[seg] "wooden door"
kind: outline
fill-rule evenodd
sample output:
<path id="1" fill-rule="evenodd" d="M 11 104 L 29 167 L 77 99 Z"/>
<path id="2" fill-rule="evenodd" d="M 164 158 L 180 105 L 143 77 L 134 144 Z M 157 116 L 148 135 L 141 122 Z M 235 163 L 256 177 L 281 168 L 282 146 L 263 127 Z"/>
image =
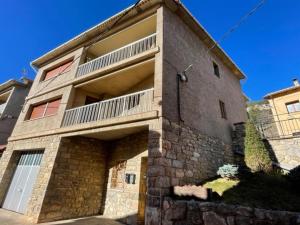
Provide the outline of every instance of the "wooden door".
<path id="1" fill-rule="evenodd" d="M 147 157 L 143 157 L 141 160 L 140 178 L 139 199 L 138 218 L 138 224 L 140 225 L 145 224 L 145 210 L 146 206 L 147 188 L 147 173 L 148 159 Z"/>

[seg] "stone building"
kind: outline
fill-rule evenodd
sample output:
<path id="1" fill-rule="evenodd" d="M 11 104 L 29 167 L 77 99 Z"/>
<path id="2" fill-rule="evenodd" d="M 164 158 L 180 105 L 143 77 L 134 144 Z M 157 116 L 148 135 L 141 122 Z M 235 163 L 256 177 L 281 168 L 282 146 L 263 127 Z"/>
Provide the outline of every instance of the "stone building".
<path id="1" fill-rule="evenodd" d="M 35 60 L 31 63 L 38 71 L 25 105 L 0 163 L 0 197 L 3 208 L 24 214 L 34 222 L 43 222 L 101 214 L 105 217 L 116 219 L 128 224 L 162 224 L 163 198 L 169 194 L 171 186 L 195 183 L 215 175 L 217 168 L 225 163 L 232 161 L 231 132 L 234 123 L 246 121 L 245 103 L 240 83 L 245 75 L 211 37 L 182 4 L 173 0 L 143 0 L 136 5 L 125 10 L 79 35 Z"/>
<path id="2" fill-rule="evenodd" d="M 27 96 L 31 86 L 32 81 L 26 78 L 22 78 L 20 82 L 15 80 L 10 80 L 4 83 L 0 84 L 0 154 L 1 156 L 6 147 L 8 140 L 9 136 L 10 136 L 17 121 L 17 119 L 21 111 L 25 101 L 26 96 Z"/>

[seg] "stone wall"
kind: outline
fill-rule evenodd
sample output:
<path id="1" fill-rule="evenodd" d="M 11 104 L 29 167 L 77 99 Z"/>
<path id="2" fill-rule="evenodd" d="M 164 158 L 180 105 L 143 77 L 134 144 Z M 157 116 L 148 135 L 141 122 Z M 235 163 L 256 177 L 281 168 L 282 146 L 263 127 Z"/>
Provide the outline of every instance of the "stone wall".
<path id="1" fill-rule="evenodd" d="M 295 138 L 291 138 L 273 139 L 267 140 L 270 151 L 272 151 L 276 158 L 276 161 L 282 168 L 287 169 L 292 169 L 300 165 L 300 137 L 293 137 Z"/>
<path id="2" fill-rule="evenodd" d="M 222 204 L 220 203 L 201 202 L 193 201 L 186 201 L 172 200 L 171 198 L 167 198 L 164 202 L 163 207 L 165 212 L 163 218 L 163 225 L 236 225 L 300 225 L 300 213 L 287 212 L 283 211 L 273 211 L 240 206 Z"/>
<path id="3" fill-rule="evenodd" d="M 160 224 L 163 197 L 170 195 L 170 188 L 175 185 L 196 184 L 201 182 L 208 178 L 216 176 L 217 169 L 226 163 L 233 163 L 233 155 L 231 145 L 224 144 L 220 139 L 202 134 L 199 130 L 191 128 L 182 124 L 180 125 L 163 118 L 162 125 L 162 133 L 156 132 L 154 130 L 150 130 L 149 151 L 148 188 L 148 206 L 147 210 L 149 219 L 147 222 L 148 225 L 155 225 Z"/>
<path id="4" fill-rule="evenodd" d="M 166 175 L 170 177 L 170 182 L 171 186 L 177 185 L 194 184 L 198 183 L 206 179 L 216 176 L 217 169 L 226 163 L 233 163 L 233 154 L 231 145 L 225 143 L 217 138 L 202 134 L 199 130 L 186 126 L 182 124 L 180 125 L 165 119 L 163 121 L 163 146 L 166 162 L 168 166 L 166 169 Z"/>
<path id="5" fill-rule="evenodd" d="M 105 177 L 107 150 L 104 143 L 98 140 L 79 137 L 74 138 L 63 138 L 55 161 L 54 167 L 45 196 L 39 218 L 39 222 L 43 222 L 57 220 L 81 217 L 99 214 L 101 209 L 103 197 L 103 192 L 106 180 Z"/>
<path id="6" fill-rule="evenodd" d="M 163 117 L 173 121 L 178 121 L 177 98 L 177 73 L 185 70 L 189 65 L 193 64 L 193 68 L 187 72 L 188 79 L 188 83 L 180 83 L 181 115 L 186 125 L 196 128 L 203 133 L 222 140 L 227 143 L 231 143 L 231 131 L 234 123 L 245 121 L 247 117 L 245 100 L 242 92 L 239 78 L 215 55 L 213 51 L 209 51 L 206 45 L 188 25 L 184 23 L 180 17 L 164 6 L 163 29 L 163 44 L 162 48 L 163 58 L 163 76 L 162 89 L 163 93 L 162 110 Z M 227 119 L 222 119 L 219 102 L 220 100 L 225 103 L 227 115 Z M 220 71 L 220 78 L 214 74 L 213 62 L 217 63 Z"/>
<path id="7" fill-rule="evenodd" d="M 104 215 L 105 217 L 118 219 L 123 222 L 127 224 L 134 225 L 138 223 L 139 215 L 143 212 L 139 212 L 139 203 L 144 200 L 139 198 L 145 198 L 145 193 L 141 193 L 140 187 L 140 183 L 141 179 L 144 179 L 144 174 L 140 174 L 141 168 L 141 162 L 142 158 L 148 156 L 148 132 L 141 133 L 135 134 L 122 139 L 115 141 L 110 142 L 109 154 L 107 162 L 108 166 L 108 179 L 105 203 L 104 208 Z M 123 187 L 121 188 L 112 188 L 111 179 L 112 181 L 112 174 L 113 168 L 121 161 L 126 161 L 126 167 L 123 175 L 124 177 L 126 173 L 131 174 L 135 174 L 136 176 L 135 184 L 127 184 L 125 180 L 123 176 Z"/>

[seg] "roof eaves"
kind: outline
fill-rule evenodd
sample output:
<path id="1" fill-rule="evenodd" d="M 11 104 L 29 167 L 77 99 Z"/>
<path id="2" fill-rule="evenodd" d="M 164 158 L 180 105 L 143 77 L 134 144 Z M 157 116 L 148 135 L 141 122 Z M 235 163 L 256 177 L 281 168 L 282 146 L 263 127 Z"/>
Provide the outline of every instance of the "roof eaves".
<path id="1" fill-rule="evenodd" d="M 264 96 L 265 99 L 269 99 L 277 95 L 282 94 L 286 92 L 293 91 L 299 89 L 300 89 L 300 86 L 294 86 L 292 87 L 291 87 L 283 89 L 273 92 L 270 93 Z"/>

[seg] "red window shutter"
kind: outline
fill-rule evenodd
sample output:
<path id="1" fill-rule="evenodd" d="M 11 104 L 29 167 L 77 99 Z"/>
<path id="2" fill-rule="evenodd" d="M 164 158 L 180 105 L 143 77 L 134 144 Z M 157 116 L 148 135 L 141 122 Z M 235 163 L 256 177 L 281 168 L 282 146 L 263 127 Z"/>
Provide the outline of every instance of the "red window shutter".
<path id="1" fill-rule="evenodd" d="M 71 70 L 71 66 L 73 62 L 74 61 L 70 61 L 64 64 L 65 65 L 60 66 L 60 73 L 70 72 L 69 71 Z"/>
<path id="2" fill-rule="evenodd" d="M 45 113 L 45 116 L 53 115 L 57 113 L 58 110 L 60 105 L 61 99 L 59 99 L 49 102 Z"/>
<path id="3" fill-rule="evenodd" d="M 72 61 L 68 61 L 68 62 L 60 66 L 56 67 L 55 68 L 50 70 L 46 72 L 44 79 L 45 80 L 47 80 L 56 76 L 60 74 L 60 73 L 64 73 L 70 71 L 71 67 Z"/>
<path id="4" fill-rule="evenodd" d="M 30 117 L 30 119 L 34 119 L 43 117 L 44 115 L 44 114 L 46 107 L 47 103 L 46 103 L 44 104 L 43 104 L 36 106 L 33 107 L 32 110 Z"/>

